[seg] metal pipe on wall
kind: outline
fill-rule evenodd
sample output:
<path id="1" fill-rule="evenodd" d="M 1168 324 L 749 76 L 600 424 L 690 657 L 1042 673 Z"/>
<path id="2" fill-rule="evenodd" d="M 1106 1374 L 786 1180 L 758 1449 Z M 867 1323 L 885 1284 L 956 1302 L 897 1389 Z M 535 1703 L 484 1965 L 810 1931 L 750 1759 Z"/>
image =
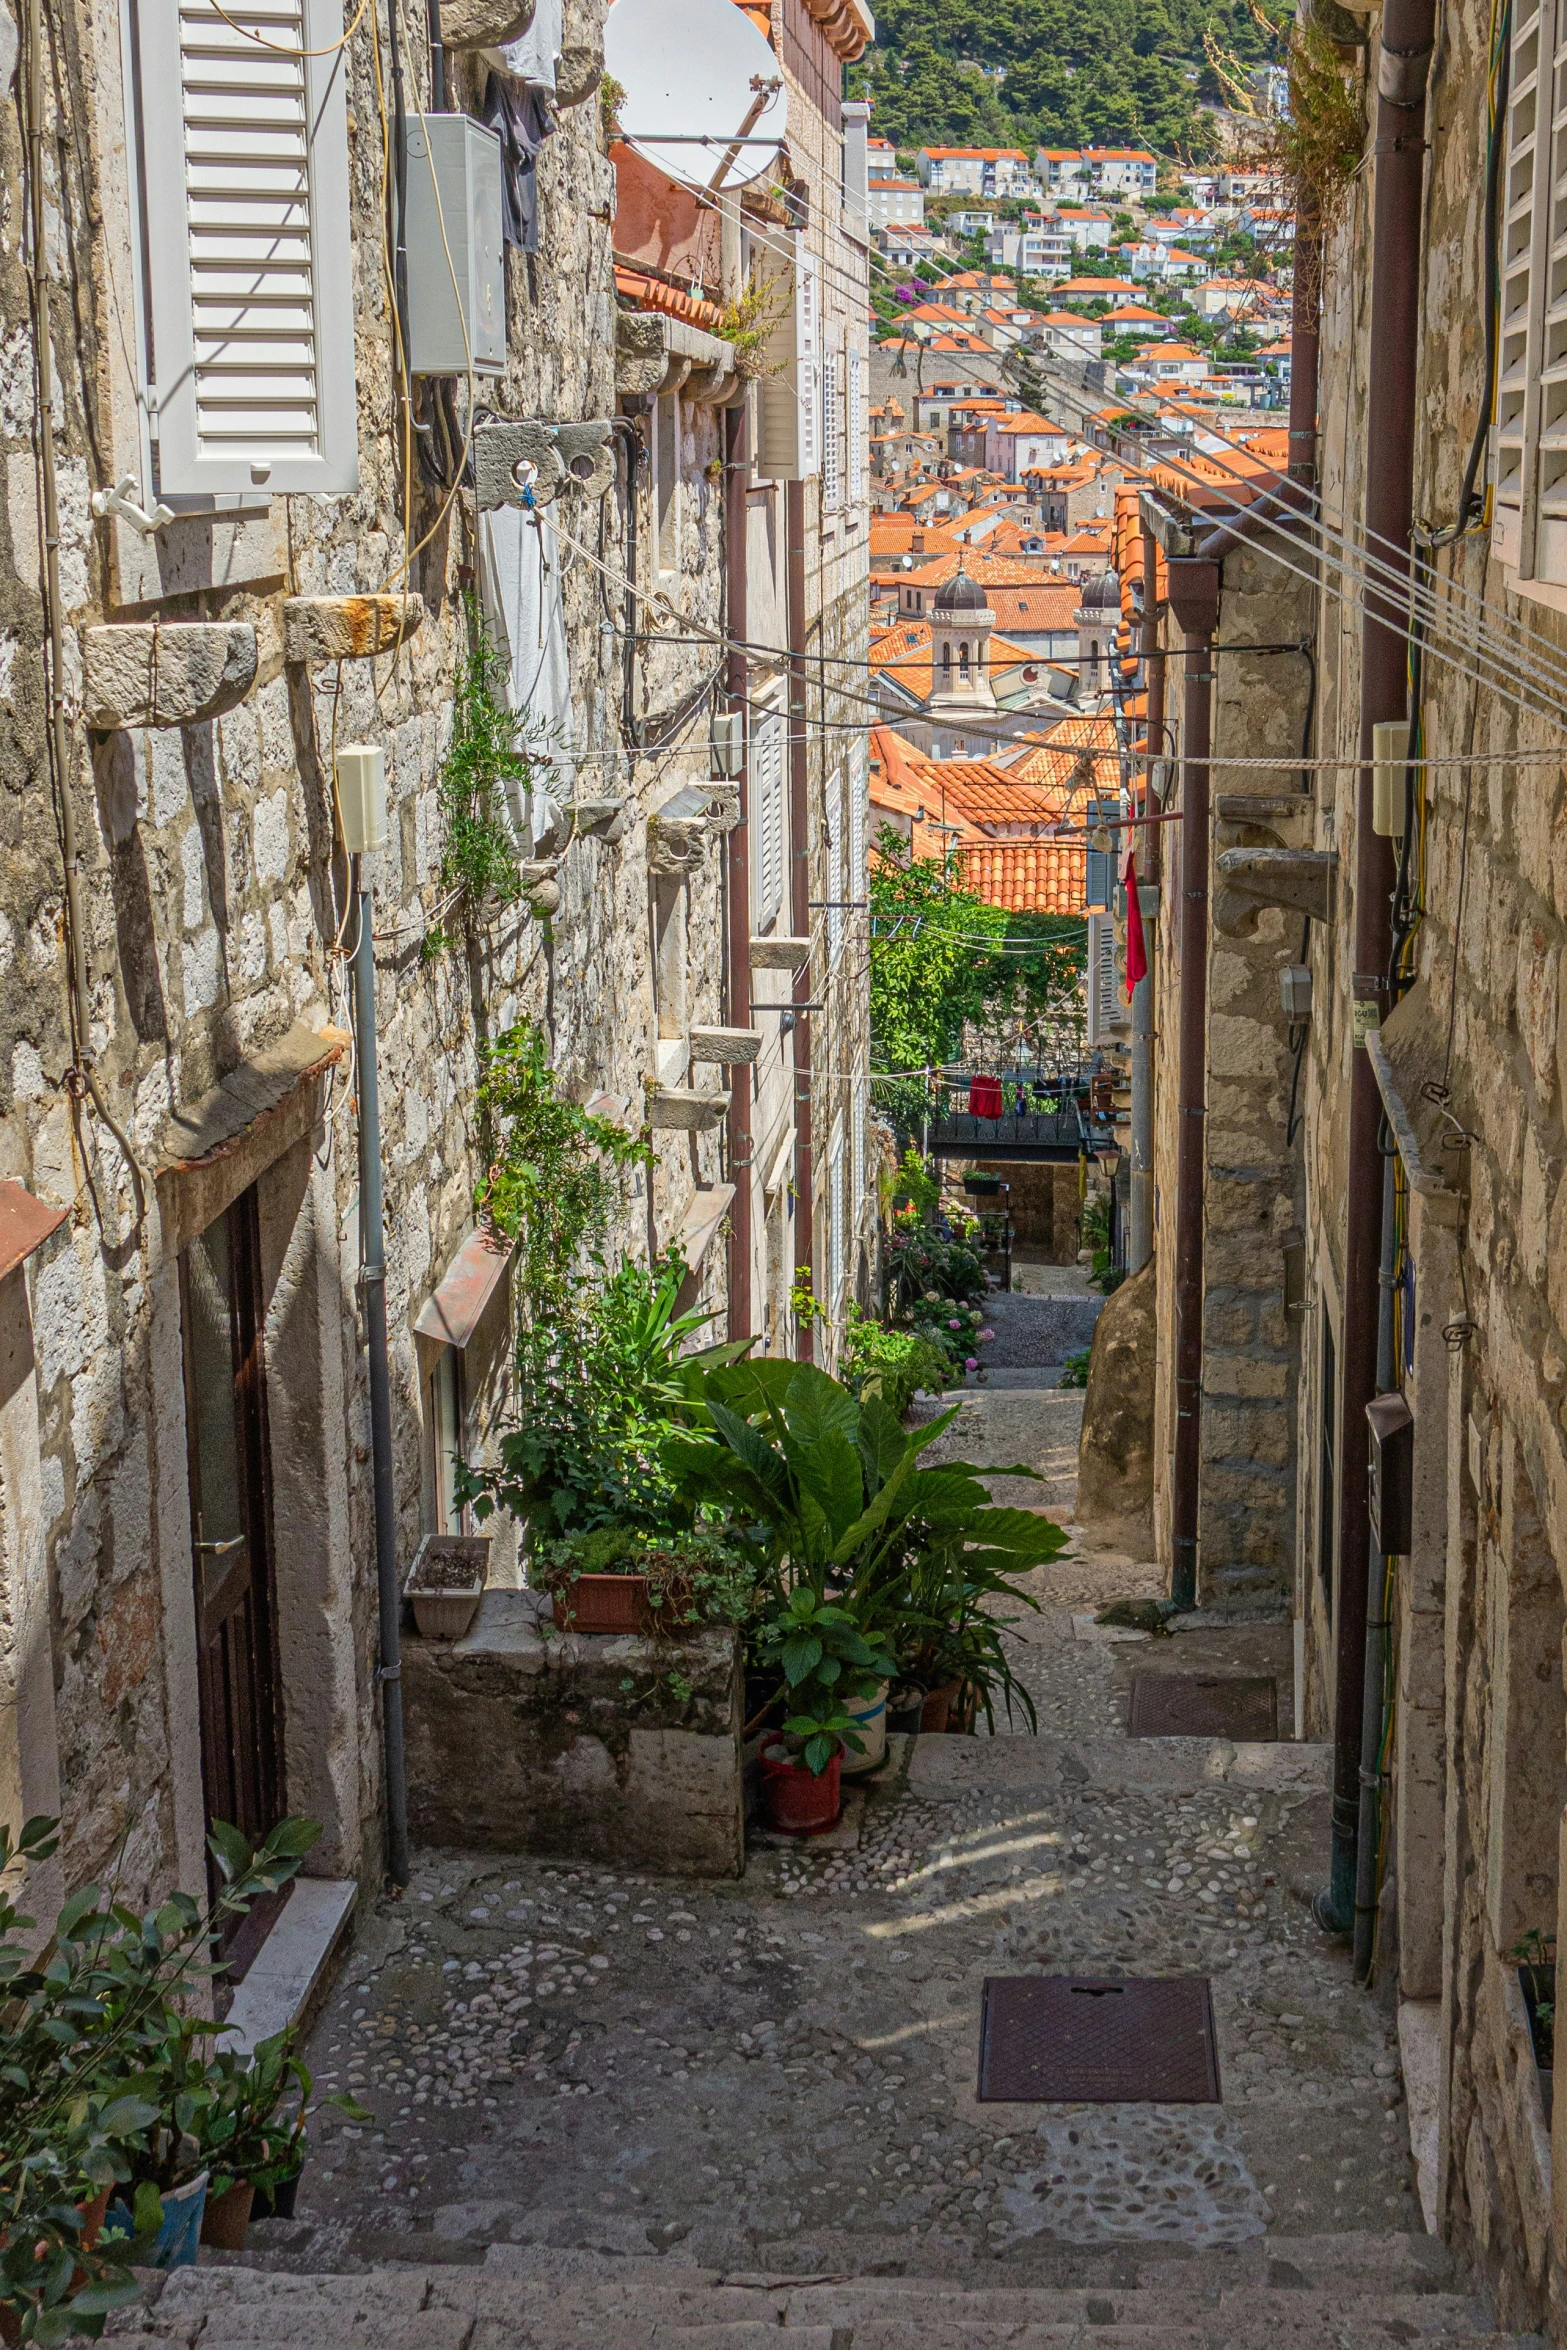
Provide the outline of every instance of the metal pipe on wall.
<path id="1" fill-rule="evenodd" d="M 351 859 L 351 886 L 359 929 L 352 965 L 355 1032 L 360 1234 L 360 1283 L 365 1325 L 371 1428 L 372 1475 L 379 1623 L 379 1669 L 386 1787 L 388 1872 L 394 1885 L 407 1886 L 410 1876 L 400 1648 L 401 1594 L 399 1584 L 385 1283 L 384 1216 L 378 1082 L 372 897 L 362 884 L 360 858 Z"/>
<path id="2" fill-rule="evenodd" d="M 1207 987 L 1213 639 L 1218 623 L 1221 569 L 1215 560 L 1171 556 L 1167 562 L 1170 608 L 1184 635 L 1179 950 L 1179 1043 L 1175 1292 L 1177 1324 L 1175 1371 L 1176 1424 L 1172 1465 L 1172 1596 L 1181 1606 L 1194 1606 L 1197 1597 L 1204 1313 L 1204 1227 Z"/>
<path id="3" fill-rule="evenodd" d="M 809 740 L 806 671 L 807 638 L 805 485 L 801 480 L 785 484 L 789 677 L 789 815 L 791 854 L 790 926 L 797 937 L 810 936 Z M 795 1158 L 795 1286 L 812 1285 L 815 1250 L 811 1056 L 811 1016 L 797 1010 L 794 1035 L 796 1153 Z M 812 1360 L 815 1340 L 809 1319 L 797 1326 L 796 1351 L 800 1360 Z M 794 991 L 798 1004 L 812 1000 L 810 963 L 795 974 Z"/>
<path id="4" fill-rule="evenodd" d="M 1151 1258 L 1154 1246 L 1154 1103 L 1153 1099 L 1154 957 L 1149 943 L 1147 971 L 1134 987 L 1131 1006 L 1131 1135 L 1127 1270 L 1134 1274 Z M 1166 662 L 1158 657 L 1157 543 L 1150 532 L 1143 536 L 1143 598 L 1140 648 L 1145 662 L 1147 702 L 1145 773 L 1150 780 L 1163 748 Z M 1137 882 L 1158 889 L 1160 826 L 1147 825 L 1141 830 Z"/>
<path id="5" fill-rule="evenodd" d="M 724 412 L 725 472 L 725 604 L 729 648 L 726 660 L 726 689 L 732 709 L 739 713 L 744 751 L 739 770 L 739 818 L 726 839 L 729 998 L 731 1019 L 742 1028 L 751 1024 L 749 829 L 750 724 L 748 710 L 749 666 L 744 644 L 748 634 L 748 498 L 750 465 L 747 397 Z M 752 1259 L 753 1153 L 751 1069 L 744 1063 L 731 1066 L 726 1145 L 729 1178 L 733 1185 L 728 1263 L 729 1338 L 752 1335 Z"/>
<path id="6" fill-rule="evenodd" d="M 1340 1351 L 1338 1586 L 1335 1632 L 1334 1759 L 1331 1876 L 1314 1905 L 1318 1922 L 1333 1931 L 1350 1932 L 1354 1921 L 1370 1538 L 1366 1475 L 1367 1407 L 1375 1392 L 1383 1181 L 1379 1139 L 1383 1110 L 1364 1039 L 1385 1008 L 1394 868 L 1393 843 L 1373 830 L 1373 728 L 1406 715 L 1408 645 L 1405 615 L 1385 588 L 1365 604 L 1361 664 L 1360 755 L 1355 814 L 1352 1067 L 1349 1118 L 1343 1330 Z M 1406 568 L 1412 521 L 1426 85 L 1434 38 L 1435 0 L 1385 0 L 1378 63 L 1371 311 L 1367 369 L 1365 532 L 1394 569 Z"/>
<path id="7" fill-rule="evenodd" d="M 1377 1897 L 1377 1862 L 1381 1809 L 1380 1757 L 1383 1742 L 1387 1648 L 1390 1631 L 1386 1561 L 1380 1554 L 1371 1561 L 1375 1581 L 1368 1593 L 1362 1723 L 1353 1949 L 1353 1970 L 1357 1983 L 1369 1983 L 1374 1962 Z M 1382 1238 L 1379 1284 L 1376 1384 L 1379 1393 L 1385 1393 L 1395 1385 L 1394 1278 L 1396 1256 L 1394 1151 L 1387 1149 L 1383 1155 Z"/>
<path id="8" fill-rule="evenodd" d="M 1307 487 L 1315 487 L 1317 476 L 1317 431 L 1319 391 L 1321 292 L 1324 242 L 1318 202 L 1308 182 L 1302 179 L 1298 192 L 1298 209 L 1291 305 L 1291 367 L 1289 404 L 1288 477 Z"/>

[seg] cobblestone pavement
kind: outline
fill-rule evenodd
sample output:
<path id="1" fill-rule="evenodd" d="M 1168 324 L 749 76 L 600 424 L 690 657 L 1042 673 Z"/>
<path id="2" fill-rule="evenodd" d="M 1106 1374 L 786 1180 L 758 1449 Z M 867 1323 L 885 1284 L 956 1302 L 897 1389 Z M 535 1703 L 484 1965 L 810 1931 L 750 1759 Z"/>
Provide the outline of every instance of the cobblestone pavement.
<path id="1" fill-rule="evenodd" d="M 340 2271 L 393 2261 L 478 2261 L 488 2245 L 661 2257 L 672 2267 L 856 2276 L 971 2272 L 999 2283 L 1128 2280 L 1139 2246 L 1219 2247 L 1342 2231 L 1419 2231 L 1394 2037 L 1383 2005 L 1354 1991 L 1346 1955 L 1311 1926 L 1305 1905 L 1327 1846 L 1326 1754 L 1319 1748 L 1126 1738 L 1126 1694 L 1131 1671 L 1218 1667 L 1276 1671 L 1288 1733 L 1287 1628 L 1109 1641 L 1082 1620 L 1103 1599 L 1157 1589 L 1154 1570 L 1078 1543 L 1033 1580 L 1043 1611 L 1026 1623 L 1020 1668 L 1039 1709 L 1040 1735 L 911 1740 L 867 1793 L 857 1848 L 753 1849 L 744 1881 L 695 1883 L 445 1853 L 421 1853 L 407 1896 L 372 1908 L 308 2049 L 322 2089 L 352 2089 L 374 2120 L 323 2117 L 295 2221 L 257 2225 L 247 2262 Z M 979 1999 L 986 1974 L 1202 1972 L 1211 1978 L 1222 2064 L 1222 2107 L 981 2105 L 975 2095 Z M 1078 1395 L 988 1393 L 969 1398 L 944 1451 L 1045 1469 L 1044 1497 L 1067 1508 Z"/>

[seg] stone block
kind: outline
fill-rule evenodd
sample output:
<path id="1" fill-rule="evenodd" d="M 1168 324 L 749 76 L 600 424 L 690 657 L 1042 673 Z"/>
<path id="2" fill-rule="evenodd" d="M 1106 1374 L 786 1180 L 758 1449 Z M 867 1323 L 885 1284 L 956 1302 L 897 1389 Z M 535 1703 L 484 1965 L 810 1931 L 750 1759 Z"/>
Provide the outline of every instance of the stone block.
<path id="1" fill-rule="evenodd" d="M 693 1061 L 727 1065 L 752 1064 L 756 1061 L 762 1040 L 761 1031 L 746 1028 L 695 1027 L 690 1031 L 690 1056 Z"/>
<path id="2" fill-rule="evenodd" d="M 442 0 L 440 11 L 441 38 L 446 46 L 459 49 L 498 46 L 520 38 L 532 26 L 537 0 Z"/>
<path id="3" fill-rule="evenodd" d="M 775 935 L 751 939 L 749 960 L 752 968 L 796 971 L 808 964 L 810 956 L 810 942 L 809 938 Z"/>
<path id="4" fill-rule="evenodd" d="M 690 1092 L 656 1086 L 650 1090 L 648 1098 L 649 1122 L 653 1129 L 688 1132 L 703 1132 L 719 1124 L 727 1111 L 731 1097 L 728 1091 L 709 1093 Z"/>
<path id="5" fill-rule="evenodd" d="M 284 655 L 286 662 L 302 664 L 373 657 L 390 651 L 414 634 L 425 616 L 421 597 L 397 594 L 291 597 L 284 603 Z"/>
<path id="6" fill-rule="evenodd" d="M 221 715 L 243 702 L 254 684 L 258 660 L 256 631 L 249 622 L 173 622 L 161 625 L 124 623 L 82 630 L 84 718 L 92 729 L 110 731 L 151 726 L 174 727 Z"/>
<path id="7" fill-rule="evenodd" d="M 563 1855 L 690 1876 L 737 1876 L 744 1866 L 740 1751 L 741 1682 L 738 1634 L 709 1626 L 679 1639 L 551 1634 L 546 1603 L 533 1592 L 490 1591 L 470 1636 L 454 1644 L 407 1639 L 403 1651 L 411 1829 L 416 1841 L 471 1849 Z"/>
<path id="8" fill-rule="evenodd" d="M 1256 1402 L 1279 1402 L 1288 1395 L 1292 1366 L 1286 1361 L 1273 1361 L 1249 1352 L 1230 1353 L 1213 1346 L 1211 1336 L 1204 1360 L 1204 1395 L 1229 1397 Z"/>

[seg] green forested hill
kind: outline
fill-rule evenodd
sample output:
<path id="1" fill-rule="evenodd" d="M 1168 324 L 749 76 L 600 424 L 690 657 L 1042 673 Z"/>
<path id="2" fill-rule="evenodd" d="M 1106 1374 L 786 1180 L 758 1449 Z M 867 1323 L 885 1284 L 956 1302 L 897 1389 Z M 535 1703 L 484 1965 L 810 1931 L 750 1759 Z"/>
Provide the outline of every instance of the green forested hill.
<path id="1" fill-rule="evenodd" d="M 1280 54 L 1246 0 L 875 0 L 879 42 L 856 71 L 852 90 L 875 100 L 872 131 L 906 149 L 925 143 L 1015 145 L 1136 144 L 1164 153 L 1204 154 L 1210 144 L 1198 102 L 1223 103 L 1223 94 L 1206 60 L 1204 33 L 1249 67 Z"/>

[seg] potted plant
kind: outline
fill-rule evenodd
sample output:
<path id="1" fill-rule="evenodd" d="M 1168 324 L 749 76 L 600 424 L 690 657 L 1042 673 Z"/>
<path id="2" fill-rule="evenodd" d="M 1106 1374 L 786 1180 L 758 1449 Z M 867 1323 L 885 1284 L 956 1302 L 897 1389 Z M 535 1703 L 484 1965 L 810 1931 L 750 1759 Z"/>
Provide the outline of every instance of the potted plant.
<path id="1" fill-rule="evenodd" d="M 303 2162 L 307 2110 L 312 2087 L 311 2075 L 294 2049 L 292 2035 L 286 2031 L 259 2043 L 251 2057 L 220 2049 L 207 2066 L 210 2101 L 203 2115 L 200 2142 L 211 2176 L 201 2242 L 224 2249 L 243 2250 L 258 2184 L 272 2185 L 285 2178 L 295 2185 Z M 298 2104 L 292 2115 L 284 2115 L 284 2105 L 297 2094 Z"/>
<path id="2" fill-rule="evenodd" d="M 491 1542 L 488 1536 L 461 1536 L 430 1534 L 422 1539 L 405 1582 L 404 1594 L 411 1604 L 417 1629 L 421 1637 L 451 1641 L 463 1639 L 471 1628 L 483 1596 Z"/>
<path id="3" fill-rule="evenodd" d="M 764 1803 L 772 1826 L 791 1833 L 814 1833 L 832 1825 L 840 1814 L 839 1781 L 845 1750 L 864 1754 L 867 1743 L 851 1709 L 878 1689 L 884 1693 L 894 1662 L 882 1643 L 866 1640 L 847 1609 L 819 1596 L 810 1583 L 797 1583 L 760 1628 L 755 1643 L 761 1662 L 780 1676 L 786 1712 L 781 1729 L 763 1742 L 760 1759 Z"/>
<path id="4" fill-rule="evenodd" d="M 1517 1965 L 1520 1988 L 1525 2004 L 1546 2125 L 1550 2128 L 1553 2105 L 1554 2069 L 1554 2015 L 1556 1976 L 1556 1938 L 1532 1927 L 1506 1955 Z"/>
<path id="5" fill-rule="evenodd" d="M 193 2257 L 206 2181 L 190 2128 L 205 2100 L 205 2067 L 193 2042 L 214 2027 L 187 2018 L 176 2004 L 220 1969 L 210 1957 L 216 1935 L 259 1896 L 287 1884 L 320 1833 L 314 1822 L 288 1818 L 254 1853 L 234 1829 L 215 1824 L 210 1840 L 221 1888 L 207 1906 L 176 1893 L 155 1911 L 140 1916 L 117 1897 L 114 1886 L 86 1885 L 63 1906 L 43 1961 L 26 1954 L 34 1922 L 0 1894 L 0 1993 L 6 2005 L 6 2095 L 0 2107 L 0 2334 L 49 2342 L 67 2331 L 98 2331 L 107 2311 L 137 2297 L 129 2265 L 164 2265 Z M 58 1846 L 55 1822 L 30 1820 L 16 1838 L 0 1826 L 0 1873 L 47 1858 Z M 111 2194 L 119 2208 L 98 2228 Z"/>

